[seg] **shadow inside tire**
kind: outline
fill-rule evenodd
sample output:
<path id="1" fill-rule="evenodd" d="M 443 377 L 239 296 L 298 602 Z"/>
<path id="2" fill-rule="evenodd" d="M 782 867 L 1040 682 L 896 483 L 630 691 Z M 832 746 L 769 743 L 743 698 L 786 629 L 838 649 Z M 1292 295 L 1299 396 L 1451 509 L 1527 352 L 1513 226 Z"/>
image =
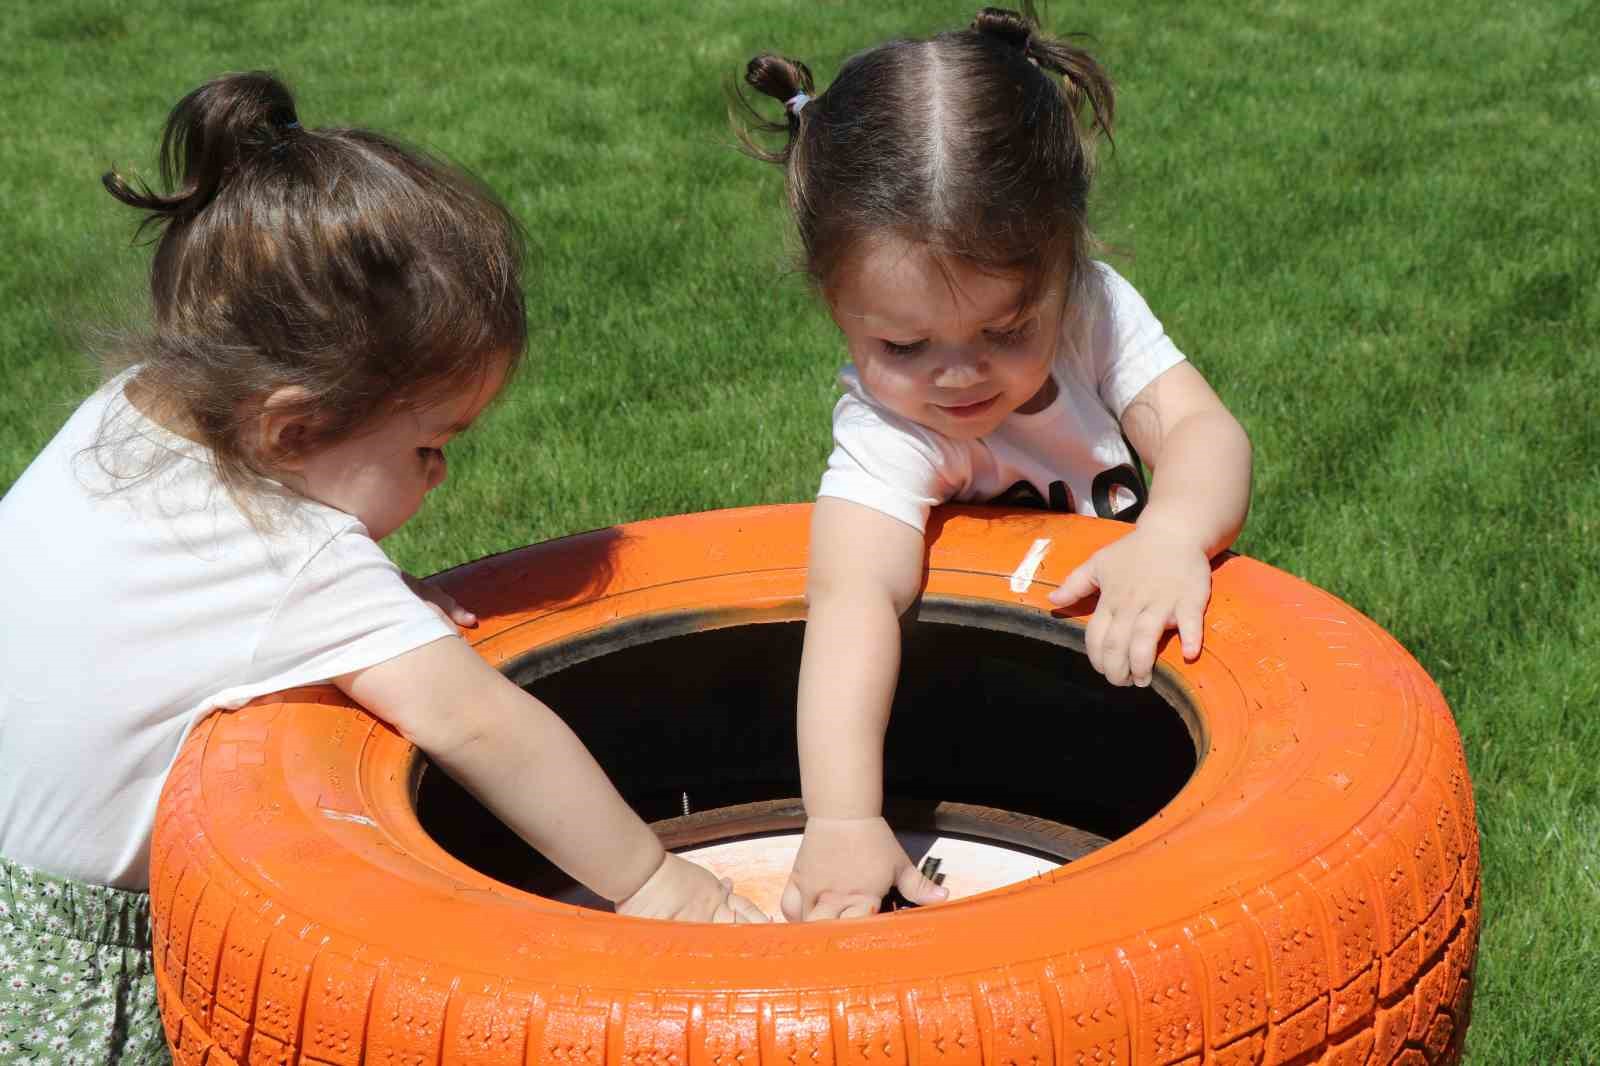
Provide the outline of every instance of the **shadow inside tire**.
<path id="1" fill-rule="evenodd" d="M 904 622 L 902 665 L 886 743 L 885 792 L 900 810 L 932 809 L 940 801 L 1026 815 L 1114 840 L 1150 818 L 1177 794 L 1196 769 L 1206 747 L 1203 724 L 1179 686 L 1161 670 L 1150 690 L 1107 685 L 1082 655 L 1082 628 L 1031 609 L 954 598 L 927 598 Z M 741 621 L 736 611 L 647 615 L 532 651 L 505 665 L 505 674 L 563 715 L 639 814 L 652 823 L 683 816 L 685 797 L 694 812 L 800 795 L 794 727 L 794 697 L 804 623 Z M 575 902 L 593 901 L 477 803 L 465 790 L 419 761 L 416 811 L 423 826 L 446 851 L 488 876 L 519 888 Z M 1075 854 L 1014 835 L 1012 843 L 1070 860 Z"/>

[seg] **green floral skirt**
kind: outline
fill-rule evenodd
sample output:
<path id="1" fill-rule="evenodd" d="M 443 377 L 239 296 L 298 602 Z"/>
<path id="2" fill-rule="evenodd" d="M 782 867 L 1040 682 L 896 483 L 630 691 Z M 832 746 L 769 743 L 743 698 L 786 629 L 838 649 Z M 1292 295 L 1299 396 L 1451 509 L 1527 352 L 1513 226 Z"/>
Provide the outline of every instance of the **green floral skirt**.
<path id="1" fill-rule="evenodd" d="M 149 895 L 71 881 L 0 858 L 0 1063 L 10 1066 L 86 1066 L 111 1063 L 126 1066 L 166 1066 L 170 1061 L 158 1013 L 150 948 Z"/>

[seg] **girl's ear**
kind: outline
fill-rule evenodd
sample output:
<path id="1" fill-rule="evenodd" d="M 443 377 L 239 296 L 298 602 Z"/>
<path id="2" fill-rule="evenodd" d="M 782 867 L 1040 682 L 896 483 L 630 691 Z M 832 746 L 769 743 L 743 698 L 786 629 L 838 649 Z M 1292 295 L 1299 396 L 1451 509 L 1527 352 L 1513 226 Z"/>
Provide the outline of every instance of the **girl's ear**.
<path id="1" fill-rule="evenodd" d="M 306 443 L 312 437 L 313 423 L 308 414 L 312 392 L 302 386 L 285 386 L 274 391 L 261 403 L 255 422 L 254 442 L 258 456 L 268 466 L 276 470 L 297 471 L 304 465 Z"/>

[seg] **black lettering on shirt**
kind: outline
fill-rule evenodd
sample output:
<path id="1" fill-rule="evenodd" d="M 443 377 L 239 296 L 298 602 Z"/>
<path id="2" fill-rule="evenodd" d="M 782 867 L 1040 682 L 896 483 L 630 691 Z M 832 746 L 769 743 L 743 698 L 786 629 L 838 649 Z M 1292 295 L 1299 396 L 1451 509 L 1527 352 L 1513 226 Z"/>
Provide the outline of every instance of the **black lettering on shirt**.
<path id="1" fill-rule="evenodd" d="M 1096 516 L 1131 523 L 1137 520 L 1148 500 L 1148 490 L 1144 479 L 1137 468 L 1129 464 L 1122 464 L 1096 474 L 1091 487 L 1091 498 Z M 1052 481 L 1048 487 L 1048 498 L 1040 493 L 1033 483 L 1025 479 L 1018 481 L 988 502 L 994 505 L 1028 508 L 1063 513 L 1074 513 L 1077 509 L 1071 488 L 1062 480 Z M 1118 508 L 1118 497 L 1129 497 L 1133 500 Z"/>
<path id="2" fill-rule="evenodd" d="M 1091 498 L 1095 513 L 1100 517 L 1131 523 L 1136 521 L 1148 502 L 1148 487 L 1141 471 L 1142 463 L 1137 451 L 1124 433 L 1122 439 L 1133 461 L 1104 470 L 1095 476 L 1091 485 Z M 1052 481 L 1048 487 L 1048 499 L 1029 481 L 1023 478 L 989 501 L 993 505 L 1011 506 L 1070 513 L 1077 511 L 1071 487 L 1061 480 Z M 1132 502 L 1118 508 L 1116 496 L 1132 496 Z"/>
<path id="3" fill-rule="evenodd" d="M 1148 501 L 1148 491 L 1143 478 L 1135 467 L 1128 464 L 1122 464 L 1101 472 L 1094 478 L 1091 488 L 1091 497 L 1097 516 L 1131 523 L 1136 521 Z M 1119 509 L 1114 508 L 1113 491 L 1117 488 L 1125 489 L 1133 498 L 1133 502 Z"/>
<path id="4" fill-rule="evenodd" d="M 1056 480 L 1049 485 L 1048 501 L 1029 480 L 1024 479 L 1018 481 L 988 502 L 995 505 L 1020 507 L 1069 513 L 1076 511 L 1072 490 L 1064 481 Z"/>

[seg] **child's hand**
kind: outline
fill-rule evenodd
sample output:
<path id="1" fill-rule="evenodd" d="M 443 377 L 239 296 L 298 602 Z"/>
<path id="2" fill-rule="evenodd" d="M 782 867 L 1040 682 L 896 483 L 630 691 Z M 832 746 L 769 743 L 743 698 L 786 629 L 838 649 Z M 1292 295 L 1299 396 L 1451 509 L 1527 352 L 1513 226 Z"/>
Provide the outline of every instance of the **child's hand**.
<path id="1" fill-rule="evenodd" d="M 1092 665 L 1113 685 L 1149 685 L 1159 640 L 1168 629 L 1177 628 L 1185 659 L 1192 661 L 1201 651 L 1204 614 L 1211 588 L 1210 561 L 1203 547 L 1192 538 L 1163 527 L 1139 525 L 1128 535 L 1098 551 L 1073 571 L 1048 598 L 1054 605 L 1069 605 L 1099 590 L 1100 597 L 1086 630 L 1086 650 Z"/>
<path id="2" fill-rule="evenodd" d="M 669 852 L 661 865 L 643 885 L 630 896 L 617 902 L 615 908 L 617 913 L 636 917 L 720 923 L 770 921 L 769 917 L 746 898 L 732 892 L 732 882 L 726 878 L 719 880 L 708 870 Z"/>
<path id="3" fill-rule="evenodd" d="M 452 624 L 467 628 L 477 627 L 478 620 L 475 614 L 460 605 L 452 596 L 433 586 L 424 584 L 421 580 L 409 574 L 403 574 L 404 579 L 409 588 L 418 596 L 440 613 L 444 620 Z"/>
<path id="4" fill-rule="evenodd" d="M 933 883 L 915 867 L 883 818 L 811 818 L 807 821 L 800 850 L 782 897 L 782 911 L 789 921 L 866 916 L 877 912 L 886 893 L 894 885 L 908 901 L 920 905 L 946 900 L 949 891 Z"/>

